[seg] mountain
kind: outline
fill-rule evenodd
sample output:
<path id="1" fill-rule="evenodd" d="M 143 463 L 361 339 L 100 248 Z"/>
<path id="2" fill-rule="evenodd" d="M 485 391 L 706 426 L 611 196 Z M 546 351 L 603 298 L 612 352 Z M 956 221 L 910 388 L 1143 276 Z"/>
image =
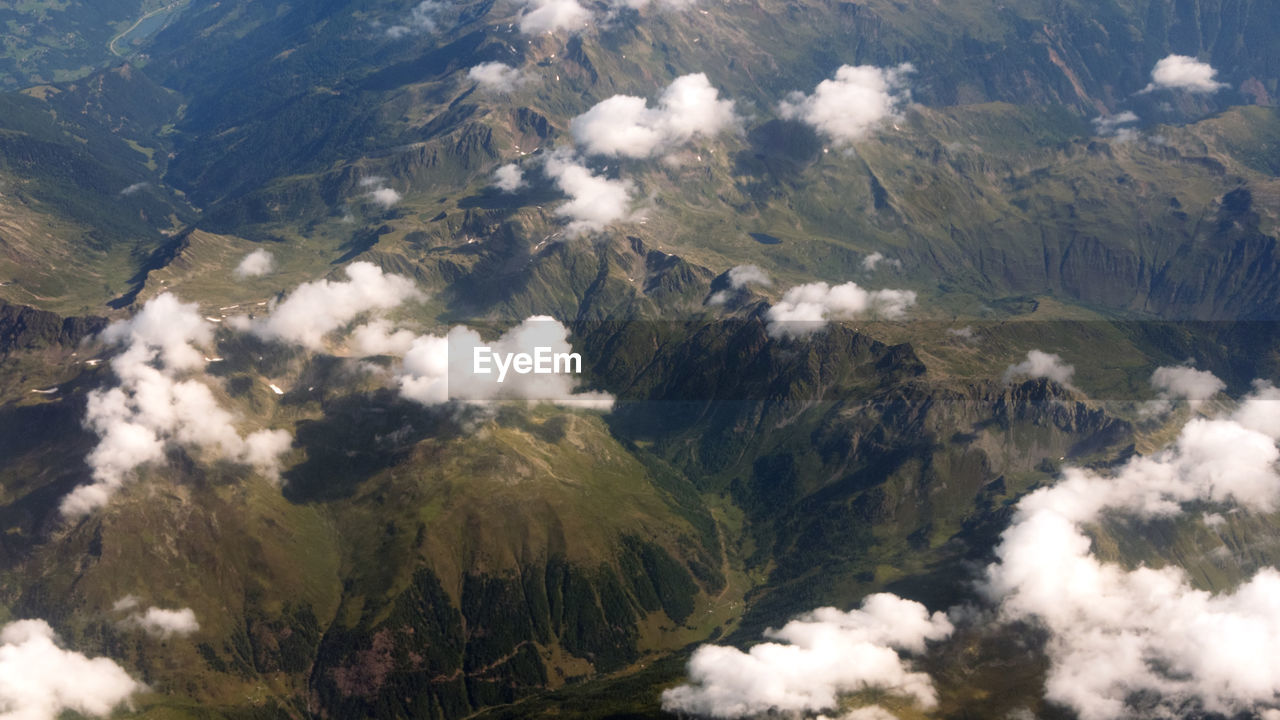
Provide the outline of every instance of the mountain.
<path id="1" fill-rule="evenodd" d="M 1086 485 L 1098 503 L 1057 519 L 1077 562 L 1128 591 L 1150 571 L 1172 573 L 1149 615 L 1161 622 L 1203 597 L 1206 617 L 1256 618 L 1231 603 L 1277 563 L 1271 426 L 1248 414 L 1280 374 L 1280 216 L 1277 6 L 1255 0 L 949 2 L 552 3 L 192 0 L 182 3 L 8 3 L 0 116 L 0 620 L 41 619 L 62 644 L 132 677 L 127 703 L 77 701 L 68 689 L 32 714 L 138 717 L 645 717 L 844 713 L 849 718 L 1252 716 L 1276 705 L 1271 689 L 1206 691 L 1208 672 L 1141 624 L 1149 684 L 1136 669 L 1074 695 L 1061 690 L 1077 640 L 1003 574 L 1040 503 Z M 880 658 L 912 657 L 898 683 L 852 682 L 831 702 L 709 711 L 673 703 L 663 690 L 714 685 L 695 663 L 711 647 L 727 658 L 836 607 L 859 633 L 882 593 L 919 603 L 929 637 L 871 643 Z M 517 343 L 548 322 L 584 370 L 562 388 L 513 379 L 508 400 L 434 398 L 435 341 Z M 530 29 L 552 9 L 583 22 Z M 8 697 L 0 658 L 0 710 L 29 709 Z M 451 365 L 442 378 L 456 391 L 471 379 Z M 751 697 L 758 684 L 742 681 L 729 700 Z M 99 498 L 81 513 L 67 498 Z M 1125 636 L 1100 620 L 1096 636 Z M 1143 485 L 1154 466 L 1165 484 Z"/>

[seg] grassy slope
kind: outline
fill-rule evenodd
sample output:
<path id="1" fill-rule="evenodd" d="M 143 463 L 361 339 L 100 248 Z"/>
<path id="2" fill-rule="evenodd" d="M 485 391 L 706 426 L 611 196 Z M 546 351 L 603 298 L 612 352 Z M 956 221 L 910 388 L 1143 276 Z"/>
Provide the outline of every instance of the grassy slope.
<path id="1" fill-rule="evenodd" d="M 28 357 L 4 409 L 9 427 L 48 427 L 70 438 L 68 447 L 18 443 L 3 473 L 10 561 L 10 603 L 21 610 L 68 608 L 58 623 L 81 649 L 108 651 L 166 692 L 141 701 L 148 717 L 199 715 L 186 697 L 244 713 L 303 696 L 306 672 L 278 672 L 279 623 L 300 627 L 296 603 L 308 606 L 319 624 L 370 632 L 389 620 L 420 568 L 429 568 L 459 605 L 468 568 L 508 574 L 555 548 L 557 526 L 574 561 L 583 566 L 615 565 L 614 544 L 622 534 L 648 534 L 683 559 L 680 536 L 705 534 L 697 516 L 708 506 L 728 547 L 725 593 L 699 592 L 692 618 L 682 625 L 655 611 L 638 621 L 640 649 L 666 651 L 733 628 L 744 611 L 738 598 L 758 586 L 747 631 L 817 602 L 842 603 L 884 586 L 916 592 L 955 576 L 956 539 L 970 514 L 1004 506 L 1051 473 L 1032 460 L 1063 456 L 1074 438 L 1057 428 L 996 427 L 972 441 L 992 466 L 979 469 L 973 450 L 947 440 L 927 460 L 910 460 L 874 477 L 881 498 L 858 536 L 828 556 L 812 555 L 808 526 L 830 533 L 871 494 L 831 492 L 832 468 L 803 453 L 815 435 L 851 414 L 808 414 L 702 485 L 723 488 L 761 457 L 796 452 L 804 488 L 780 524 L 743 516 L 754 502 L 713 491 L 693 500 L 661 483 L 655 464 L 594 418 L 539 410 L 493 421 L 468 439 L 421 433 L 381 461 L 378 433 L 349 435 L 350 428 L 399 429 L 335 411 L 344 398 L 332 388 L 279 403 L 261 387 L 268 376 L 295 386 L 319 371 L 296 358 L 235 370 L 250 378 L 253 391 L 222 397 L 254 424 L 310 426 L 293 460 L 309 470 L 291 476 L 287 494 L 226 467 L 201 471 L 176 458 L 176 472 L 152 474 L 103 519 L 65 535 L 40 521 L 60 492 L 84 474 L 79 460 L 90 439 L 74 433 L 77 405 L 54 406 L 28 390 L 74 377 L 59 356 L 47 367 Z M 564 131 L 566 119 L 612 91 L 654 95 L 673 75 L 706 67 L 728 68 L 712 78 L 750 113 L 790 89 L 809 88 L 841 61 L 920 61 L 923 77 L 947 78 L 920 58 L 939 28 L 960 24 L 995 44 L 1021 25 L 959 4 L 903 16 L 888 2 L 869 5 L 880 17 L 835 24 L 830 8 L 753 4 L 727 22 L 719 13 L 660 16 L 603 33 L 578 51 L 546 38 L 520 49 L 536 66 L 532 83 L 510 98 L 469 93 L 459 71 L 501 49 L 495 40 L 440 64 L 414 62 L 432 41 L 376 50 L 389 73 L 353 70 L 350 85 L 301 71 L 330 43 L 378 12 L 330 24 L 309 40 L 286 32 L 296 18 L 225 2 L 219 28 L 260 43 L 263 85 L 245 88 L 223 115 L 198 107 L 177 129 L 191 140 L 170 179 L 210 203 L 208 216 L 171 263 L 147 275 L 140 299 L 171 287 L 207 309 L 260 299 L 322 273 L 376 239 L 367 257 L 417 277 L 439 296 L 413 316 L 428 327 L 442 314 L 507 322 L 534 311 L 670 312 L 670 306 L 643 298 L 632 272 L 650 273 L 619 237 L 602 246 L 530 250 L 555 231 L 554 194 L 539 186 L 509 203 L 482 192 L 489 169 Z M 1213 224 L 1222 195 L 1241 184 L 1252 188 L 1263 231 L 1275 233 L 1275 111 L 1253 108 L 1227 111 L 1191 126 L 1158 128 L 1163 144 L 1090 140 L 1087 122 L 1066 112 L 990 103 L 943 109 L 913 108 L 897 130 L 880 133 L 847 155 L 799 132 L 786 144 L 753 120 L 743 138 L 721 138 L 681 152 L 682 167 L 627 162 L 623 169 L 653 201 L 648 221 L 624 231 L 718 272 L 743 261 L 762 263 L 785 285 L 817 278 L 910 287 L 922 292 L 921 317 L 983 319 L 976 345 L 959 344 L 932 324 L 885 325 L 869 330 L 880 340 L 913 343 L 937 392 L 958 392 L 994 375 L 1032 346 L 1063 352 L 1091 396 L 1124 398 L 1143 394 L 1150 366 L 1211 342 L 1168 343 L 1108 322 L 1118 310 L 1144 315 L 1151 291 L 1123 276 L 1082 297 L 1088 262 L 1051 274 L 1041 268 L 1046 247 L 1067 258 L 1074 234 L 1102 238 L 1116 257 L 1177 258 L 1194 267 L 1214 255 L 1183 252 L 1214 239 L 1187 229 L 1175 212 Z M 105 608 L 126 591 L 153 593 L 148 601 L 192 605 L 207 626 L 200 637 L 223 671 L 192 645 L 124 637 Z M 621 684 L 570 687 L 549 700 L 597 714 L 639 706 L 653 712 L 654 686 L 677 676 L 679 663 L 641 655 Z M 116 297 L 147 253 L 131 248 L 84 259 L 110 288 L 48 286 L 37 299 L 45 306 L 75 309 Z M 1033 696 L 1037 666 L 1006 676 L 1008 656 L 995 651 L 977 679 L 940 672 L 947 695 Z M 41 221 L 63 248 L 76 247 L 75 197 L 54 197 L 48 212 L 35 202 L 7 210 L 33 256 Z M 1085 106 L 1143 78 L 1136 62 L 1118 79 L 1081 78 L 1087 97 L 1050 82 L 1037 59 L 1038 81 L 1020 97 Z M 228 276 L 238 257 L 268 238 L 283 268 L 279 275 L 240 284 Z M 390 213 L 363 204 L 356 180 L 384 174 L 406 199 Z M 591 670 L 556 640 L 538 645 L 556 683 Z M 827 52 L 807 35 L 838 26 L 872 38 L 878 22 L 888 29 L 875 41 Z M 514 286 L 500 302 L 460 307 L 448 286 Z M 930 421 L 939 439 L 984 419 L 979 409 L 961 407 Z M 1209 584 L 1230 582 L 1177 539 L 1168 543 Z M 875 249 L 907 262 L 903 271 L 860 272 L 861 257 Z M 760 73 L 751 37 L 790 37 Z M 333 131 L 286 148 L 317 117 L 337 117 Z M 954 83 L 956 95 L 983 101 L 1002 97 L 994 79 L 987 88 Z M 833 523 L 795 509 L 826 490 Z M 234 112 L 254 112 L 271 92 L 288 99 L 253 124 Z M 121 214 L 106 183 L 86 213 Z M 1195 315 L 1224 305 L 1201 294 L 1173 309 Z M 510 111 L 509 105 L 529 106 L 549 120 L 550 134 Z M 587 304 L 602 257 L 607 294 Z M 941 79 L 918 90 L 923 99 L 945 99 Z M 1006 477 L 1003 491 L 973 492 L 998 472 Z M 781 246 L 760 246 L 747 232 L 767 232 L 783 239 Z M 76 393 L 107 381 L 102 371 L 81 377 Z M 148 174 L 156 154 L 130 150 Z M 210 586 L 227 589 L 228 604 L 205 595 Z M 1176 181 L 1179 209 L 1159 190 Z M 1022 12 L 1028 20 L 1047 20 L 1040 6 Z M 357 457 L 324 452 L 325 439 Z M 878 208 L 872 175 L 888 197 Z M 1106 344 L 1106 355 L 1071 351 Z M 1155 553 L 1130 538 L 1136 557 Z M 155 70 L 180 77 L 180 63 Z"/>

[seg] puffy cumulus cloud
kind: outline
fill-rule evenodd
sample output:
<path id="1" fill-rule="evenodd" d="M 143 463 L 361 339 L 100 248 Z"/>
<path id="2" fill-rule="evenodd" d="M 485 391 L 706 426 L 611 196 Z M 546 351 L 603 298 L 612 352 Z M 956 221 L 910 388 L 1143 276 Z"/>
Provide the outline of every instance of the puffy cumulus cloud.
<path id="1" fill-rule="evenodd" d="M 438 16 L 445 7 L 444 3 L 437 0 L 424 0 L 413 7 L 409 14 L 402 23 L 389 26 L 386 30 L 386 34 L 393 39 L 398 39 L 412 34 L 436 32 L 438 25 Z"/>
<path id="2" fill-rule="evenodd" d="M 254 467 L 271 479 L 279 479 L 279 457 L 289 451 L 293 443 L 292 435 L 286 430 L 259 430 L 245 436 L 237 451 L 231 456 L 240 462 Z"/>
<path id="3" fill-rule="evenodd" d="M 90 716 L 106 716 L 145 687 L 109 658 L 91 658 L 60 646 L 59 638 L 45 621 L 32 619 L 8 623 L 0 632 L 0 716 L 8 720 L 54 720 L 67 711 Z"/>
<path id="4" fill-rule="evenodd" d="M 1210 372 L 1198 370 L 1189 366 L 1158 367 L 1151 377 L 1151 385 L 1167 397 L 1185 399 L 1193 403 L 1200 403 L 1227 389 L 1225 383 Z"/>
<path id="5" fill-rule="evenodd" d="M 772 286 L 772 281 L 766 272 L 758 266 L 749 264 L 736 266 L 730 269 L 727 274 L 729 289 L 717 291 L 710 296 L 708 303 L 715 305 L 720 305 L 725 303 L 737 292 L 753 284 L 765 286 Z"/>
<path id="6" fill-rule="evenodd" d="M 384 355 L 402 356 L 409 351 L 417 335 L 411 331 L 403 329 L 395 329 L 390 321 L 383 318 L 379 318 L 354 328 L 348 342 L 353 352 L 361 357 Z"/>
<path id="7" fill-rule="evenodd" d="M 607 393 L 574 393 L 582 364 L 580 358 L 572 366 L 573 372 L 523 373 L 512 364 L 499 375 L 496 360 L 489 375 L 473 373 L 475 347 L 489 347 L 494 356 L 537 353 L 543 347 L 549 356 L 573 353 L 566 326 L 546 316 L 532 316 L 491 343 L 485 343 L 476 331 L 457 325 L 443 337 L 419 334 L 396 326 L 380 314 L 421 295 L 410 279 L 385 273 L 371 263 L 359 262 L 347 266 L 347 282 L 322 280 L 300 285 L 283 301 L 272 307 L 265 318 L 237 320 L 233 325 L 267 339 L 289 342 L 320 350 L 327 339 L 345 342 L 346 350 L 356 357 L 383 355 L 401 358 L 395 376 L 404 397 L 430 406 L 453 401 L 478 403 L 499 400 L 548 401 L 563 405 L 608 409 L 614 400 Z M 352 329 L 347 337 L 330 336 L 367 312 L 376 316 Z"/>
<path id="8" fill-rule="evenodd" d="M 498 62 L 486 62 L 471 68 L 468 72 L 468 77 L 486 89 L 504 92 L 510 92 L 525 80 L 520 69 Z"/>
<path id="9" fill-rule="evenodd" d="M 1158 394 L 1155 399 L 1144 404 L 1140 409 L 1141 416 L 1154 416 L 1166 413 L 1172 409 L 1173 402 L 1180 399 L 1186 400 L 1193 408 L 1226 389 L 1225 383 L 1208 371 L 1201 371 L 1189 366 L 1159 367 L 1152 375 L 1151 384 Z"/>
<path id="10" fill-rule="evenodd" d="M 909 290 L 887 289 L 869 291 L 852 282 L 831 286 L 823 281 L 794 287 L 786 291 L 780 301 L 771 307 L 766 316 L 768 333 L 775 338 L 805 336 L 823 328 L 828 321 L 868 317 L 895 319 L 904 317 L 908 308 L 915 304 L 917 297 L 915 292 Z"/>
<path id="11" fill-rule="evenodd" d="M 997 561 L 987 568 L 984 590 L 999 606 L 1003 618 L 1037 622 L 1049 631 L 1046 698 L 1073 709 L 1084 720 L 1105 720 L 1142 715 L 1128 702 L 1141 695 L 1157 705 L 1150 714 L 1183 716 L 1189 706 L 1228 715 L 1261 711 L 1280 700 L 1280 666 L 1273 650 L 1280 645 L 1280 572 L 1267 568 L 1233 591 L 1215 594 L 1195 589 L 1180 567 L 1125 569 L 1093 557 L 1086 528 L 1118 513 L 1141 520 L 1182 514 L 1187 503 L 1233 503 L 1250 510 L 1272 512 L 1280 505 L 1279 449 L 1280 425 L 1274 418 L 1276 397 L 1267 385 L 1245 400 L 1235 415 L 1217 419 L 1196 418 L 1187 423 L 1172 446 L 1154 456 L 1136 457 L 1108 475 L 1069 467 L 1056 485 L 1033 492 L 1019 502 L 1012 525 L 1003 533 L 996 551 Z"/>
<path id="12" fill-rule="evenodd" d="M 976 339 L 977 335 L 971 326 L 967 326 L 960 328 L 951 328 L 947 329 L 947 334 L 960 340 L 966 342 L 970 342 Z"/>
<path id="13" fill-rule="evenodd" d="M 134 355 L 124 359 L 118 359 L 117 363 L 125 366 L 139 357 L 153 358 L 172 371 L 190 370 L 203 366 L 205 356 L 194 345 L 208 345 L 213 339 L 213 329 L 199 314 L 197 304 L 184 304 L 175 296 L 165 293 L 147 302 L 141 311 L 128 320 L 111 323 L 101 334 L 100 339 L 109 344 L 127 346 Z"/>
<path id="14" fill-rule="evenodd" d="M 603 230 L 608 224 L 624 219 L 629 215 L 632 199 L 633 183 L 624 179 L 612 179 L 595 174 L 569 152 L 558 150 L 548 155 L 544 162 L 544 171 L 569 198 L 567 202 L 557 208 L 557 213 L 569 221 L 565 231 L 568 236 L 575 236 Z"/>
<path id="15" fill-rule="evenodd" d="M 1223 83 L 1218 82 L 1214 79 L 1217 72 L 1210 64 L 1199 61 L 1192 57 L 1174 54 L 1159 60 L 1154 67 L 1151 74 L 1151 82 L 1140 92 L 1149 92 L 1160 88 L 1181 89 L 1193 93 L 1211 93 L 1227 86 Z"/>
<path id="16" fill-rule="evenodd" d="M 1131 111 L 1125 111 L 1117 114 L 1100 116 L 1092 120 L 1097 135 L 1105 137 L 1113 137 L 1122 142 L 1127 142 L 1137 138 L 1137 130 L 1126 126 L 1131 125 L 1139 121 L 1140 117 Z"/>
<path id="17" fill-rule="evenodd" d="M 864 257 L 861 264 L 864 270 L 871 272 L 875 271 L 881 264 L 902 268 L 901 260 L 888 258 L 878 251 L 870 254 Z"/>
<path id="18" fill-rule="evenodd" d="M 200 627 L 193 610 L 186 608 L 172 610 L 152 606 L 143 611 L 133 612 L 118 623 L 122 627 L 140 629 L 152 636 L 164 638 L 189 635 L 199 630 Z M 116 602 L 112 609 L 117 612 L 132 610 L 138 607 L 140 602 L 136 596 L 128 595 Z"/>
<path id="19" fill-rule="evenodd" d="M 142 629 L 151 634 L 166 638 L 175 635 L 188 635 L 197 631 L 200 627 L 192 610 L 188 608 L 173 610 L 155 607 L 151 607 L 137 617 L 136 622 Z"/>
<path id="20" fill-rule="evenodd" d="M 697 136 L 714 134 L 738 124 L 731 101 L 721 99 L 704 74 L 699 73 L 678 77 L 663 91 L 656 108 L 649 108 L 643 98 L 619 95 L 606 99 L 572 120 L 570 129 L 577 146 L 587 154 L 643 158 L 663 153 Z M 544 171 L 571 200 L 558 208 L 559 214 L 569 219 L 567 233 L 572 236 L 601 230 L 610 223 L 627 217 L 632 200 L 633 183 L 624 179 L 612 179 L 595 174 L 569 149 L 563 148 L 548 155 L 544 162 Z"/>
<path id="21" fill-rule="evenodd" d="M 661 154 L 698 136 L 711 136 L 737 125 L 733 101 L 720 99 L 718 90 L 711 85 L 704 73 L 683 75 L 673 80 L 660 97 L 656 108 L 649 108 L 645 99 L 633 96 L 617 95 L 600 102 L 571 121 L 570 129 L 576 144 L 589 154 L 642 158 Z"/>
<path id="22" fill-rule="evenodd" d="M 1074 374 L 1074 367 L 1062 361 L 1060 356 L 1033 349 L 1028 352 L 1025 361 L 1010 365 L 1006 370 L 1003 376 L 1004 383 L 1010 383 L 1022 378 L 1047 378 L 1069 388 Z"/>
<path id="23" fill-rule="evenodd" d="M 274 271 L 275 267 L 274 255 L 265 249 L 257 249 L 246 255 L 237 266 L 233 272 L 234 276 L 241 279 L 266 275 Z"/>
<path id="24" fill-rule="evenodd" d="M 402 198 L 401 194 L 394 189 L 382 187 L 369 191 L 366 195 L 373 203 L 387 209 L 391 208 L 399 202 Z"/>
<path id="25" fill-rule="evenodd" d="M 300 345 L 316 351 L 323 348 L 326 336 L 366 313 L 388 311 L 408 301 L 422 299 L 423 295 L 409 278 L 384 272 L 372 263 L 360 261 L 345 266 L 346 281 L 317 280 L 300 285 L 282 301 L 272 303 L 266 316 L 250 320 L 242 316 L 230 319 L 227 323 L 235 328 L 248 331 L 266 340 L 277 340 Z"/>
<path id="26" fill-rule="evenodd" d="M 402 370 L 398 379 L 401 395 L 409 399 L 425 405 L 443 404 L 449 401 L 449 369 L 450 355 L 448 338 L 427 335 L 415 339 L 403 358 Z"/>
<path id="27" fill-rule="evenodd" d="M 479 333 L 463 326 L 453 327 L 445 337 L 424 336 L 415 340 L 404 357 L 399 383 L 403 397 L 428 405 L 453 401 L 476 403 L 511 400 L 554 402 L 561 405 L 609 410 L 614 402 L 612 396 L 601 392 L 576 393 L 577 376 L 582 370 L 580 355 L 575 361 L 569 357 L 574 351 L 568 340 L 569 331 L 564 325 L 547 316 L 531 316 L 492 342 L 484 342 Z M 554 372 L 521 371 L 515 356 L 528 354 L 536 363 L 539 351 L 545 354 L 545 368 Z"/>
<path id="28" fill-rule="evenodd" d="M 930 613 L 922 604 L 884 593 L 867 596 L 860 609 L 845 612 L 827 607 L 808 613 L 765 635 L 776 642 L 761 643 L 744 652 L 732 647 L 703 645 L 694 652 L 688 664 L 689 683 L 664 691 L 661 704 L 665 710 L 718 718 L 738 718 L 770 713 L 803 713 L 834 709 L 840 696 L 874 687 L 910 698 L 926 709 L 937 706 L 936 692 L 928 675 L 914 670 L 900 652 L 922 653 L 927 643 L 948 637 L 954 628 L 942 612 Z M 873 710 L 866 709 L 858 720 L 877 718 Z"/>
<path id="29" fill-rule="evenodd" d="M 167 293 L 151 300 L 132 319 L 114 322 L 100 336 L 105 342 L 126 347 L 110 364 L 120 383 L 117 387 L 89 392 L 84 424 L 99 436 L 99 442 L 86 459 L 92 471 L 92 482 L 77 488 L 62 501 L 61 510 L 68 517 L 78 517 L 104 505 L 138 466 L 162 461 L 169 443 L 201 449 L 223 458 L 250 465 L 272 478 L 278 474 L 278 457 L 292 445 L 292 436 L 284 430 L 260 430 L 242 437 L 236 429 L 233 415 L 220 406 L 209 387 L 196 379 L 179 379 L 181 374 L 203 366 L 204 355 L 195 345 L 209 343 L 212 333 L 194 304 L 183 304 Z"/>
<path id="30" fill-rule="evenodd" d="M 592 18 L 592 13 L 575 0 L 528 0 L 526 7 L 519 21 L 519 27 L 522 33 L 529 34 L 548 33 L 563 29 L 576 30 L 586 26 Z"/>
<path id="31" fill-rule="evenodd" d="M 559 30 L 577 31 L 588 25 L 594 18 L 594 14 L 576 0 L 524 0 L 525 7 L 520 20 L 520 31 L 526 34 L 550 33 Z M 608 0 L 604 17 L 607 22 L 616 18 L 619 10 L 626 8 L 639 11 L 651 6 L 664 10 L 678 10 L 691 6 L 696 0 Z"/>
<path id="32" fill-rule="evenodd" d="M 764 270 L 753 264 L 734 266 L 728 273 L 729 285 L 734 289 L 740 289 L 752 284 L 771 286 L 772 281 Z"/>
<path id="33" fill-rule="evenodd" d="M 389 209 L 398 203 L 402 199 L 402 195 L 397 191 L 386 186 L 387 178 L 375 175 L 363 178 L 357 183 L 360 188 L 368 188 L 364 195 L 370 202 L 385 209 Z"/>
<path id="34" fill-rule="evenodd" d="M 906 78 L 915 69 L 911 64 L 902 64 L 893 68 L 880 68 L 872 66 L 841 66 L 833 78 L 820 82 L 810 96 L 796 91 L 780 104 L 779 111 L 784 118 L 801 120 L 840 144 L 851 144 L 862 138 L 883 121 L 897 115 L 910 99 Z"/>
<path id="35" fill-rule="evenodd" d="M 1241 405 L 1232 416 L 1232 419 L 1244 426 L 1272 437 L 1280 437 L 1280 389 L 1265 381 L 1254 381 L 1254 391 L 1248 401 Z"/>
<path id="36" fill-rule="evenodd" d="M 494 173 L 494 179 L 493 186 L 504 192 L 512 193 L 524 186 L 525 182 L 523 172 L 519 166 L 514 163 L 508 163 L 498 168 Z"/>

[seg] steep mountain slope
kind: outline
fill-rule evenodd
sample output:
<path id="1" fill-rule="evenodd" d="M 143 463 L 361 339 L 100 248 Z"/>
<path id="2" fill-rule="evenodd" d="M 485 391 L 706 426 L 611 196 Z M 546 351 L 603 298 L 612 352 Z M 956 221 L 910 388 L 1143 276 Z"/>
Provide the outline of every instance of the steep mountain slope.
<path id="1" fill-rule="evenodd" d="M 1233 412 L 1227 400 L 1280 373 L 1277 223 L 1280 219 L 1277 6 L 1261 1 L 850 2 L 593 4 L 582 30 L 521 33 L 532 6 L 509 3 L 195 1 L 182 5 L 100 3 L 89 16 L 75 3 L 0 8 L 0 18 L 55 27 L 50 53 L 31 55 L 26 25 L 3 50 L 17 92 L 0 95 L 0 249 L 0 437 L 0 619 L 43 618 L 78 652 L 109 658 L 146 686 L 126 712 L 149 717 L 661 717 L 661 690 L 683 681 L 688 656 L 706 642 L 751 646 L 765 629 L 826 604 L 845 610 L 884 590 L 941 610 L 973 604 L 918 660 L 939 695 L 932 709 L 877 686 L 844 693 L 832 711 L 876 701 L 900 717 L 1071 717 L 1045 694 L 1054 642 L 1042 625 L 961 622 L 995 610 L 977 586 L 1027 496 L 1062 482 L 1064 467 L 1103 473 L 1164 447 L 1191 416 Z M 414 342 L 464 324 L 491 341 L 532 315 L 559 321 L 586 365 L 580 386 L 614 398 L 610 411 L 535 402 L 425 404 L 403 392 Z M 90 419 L 129 372 L 162 377 L 210 402 L 197 423 L 289 434 L 276 468 L 172 437 L 95 511 L 63 513 L 64 497 L 96 476 L 107 431 Z M 1272 514 L 1194 503 L 1185 515 L 1134 520 L 1118 514 L 1088 526 L 1091 554 L 1122 567 L 1185 567 L 1198 590 L 1228 592 L 1280 558 Z M 675 79 L 699 72 L 736 113 L 722 133 L 692 133 L 653 153 L 590 153 L 574 118 L 619 93 L 658 108 Z M 783 109 L 847 64 L 899 67 L 890 109 L 849 143 Z M 303 320 L 333 315 L 315 344 L 253 331 L 301 285 L 336 287 L 356 261 L 414 301 L 351 311 L 314 295 Z M 103 328 L 169 295 L 196 304 L 192 367 L 170 368 L 163 342 L 148 371 L 115 362 L 137 350 Z M 575 164 L 596 187 L 625 188 L 628 205 L 588 233 L 575 234 L 559 164 Z M 1147 88 L 1155 62 L 1174 52 L 1204 59 L 1218 70 L 1216 92 Z M 833 303 L 821 281 L 889 292 L 903 304 L 897 313 L 801 307 Z M 1188 361 L 1216 376 L 1211 393 L 1192 402 L 1152 383 L 1152 371 Z M 111 38 L 154 9 L 166 14 L 127 40 L 129 61 L 102 61 Z M 189 609 L 191 624 L 147 626 L 144 607 Z M 398 331 L 375 350 L 356 351 L 363 322 Z M 519 80 L 486 82 L 470 71 L 485 61 L 511 64 Z M 510 164 L 518 182 L 496 188 L 494 170 Z M 137 396 L 161 416 L 180 401 Z M 576 203 L 596 211 L 615 196 L 600 192 Z"/>

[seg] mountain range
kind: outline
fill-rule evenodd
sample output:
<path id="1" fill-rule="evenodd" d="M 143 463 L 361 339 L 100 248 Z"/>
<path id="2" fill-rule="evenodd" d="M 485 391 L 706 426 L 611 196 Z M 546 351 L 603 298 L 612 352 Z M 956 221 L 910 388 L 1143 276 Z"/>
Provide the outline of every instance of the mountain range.
<path id="1" fill-rule="evenodd" d="M 1280 377 L 1280 118 L 1273 104 L 1280 80 L 1280 6 L 1259 0 L 684 1 L 188 0 L 0 3 L 0 466 L 0 713 L 15 717 L 292 718 L 740 717 L 969 718 L 1269 717 L 1280 712 L 1280 674 L 1268 662 L 1280 629 L 1273 586 L 1280 545 L 1274 379 Z M 443 348 L 482 343 L 525 350 L 530 338 L 582 356 L 581 376 L 475 385 Z"/>

